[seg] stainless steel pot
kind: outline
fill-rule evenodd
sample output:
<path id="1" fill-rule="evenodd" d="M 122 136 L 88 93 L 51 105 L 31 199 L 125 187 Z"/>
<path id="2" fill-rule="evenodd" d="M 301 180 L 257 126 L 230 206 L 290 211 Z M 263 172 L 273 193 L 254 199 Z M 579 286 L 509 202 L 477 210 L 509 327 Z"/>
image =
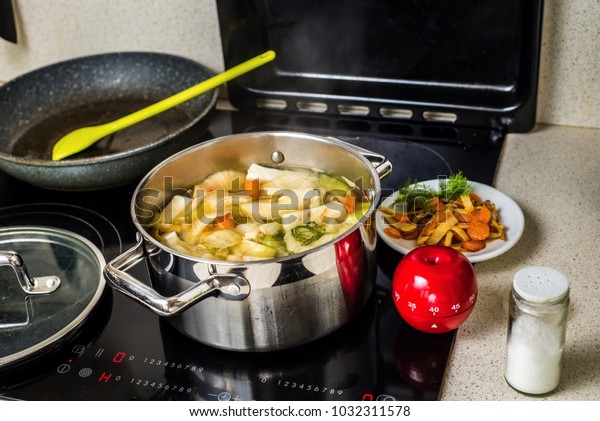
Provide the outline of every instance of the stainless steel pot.
<path id="1" fill-rule="evenodd" d="M 293 132 L 257 132 L 221 137 L 184 150 L 155 167 L 138 185 L 131 203 L 132 219 L 138 231 L 138 244 L 112 261 L 105 267 L 105 275 L 112 286 L 162 316 L 169 316 L 168 321 L 178 330 L 199 342 L 218 348 L 242 351 L 265 351 L 285 349 L 312 341 L 337 329 L 353 318 L 365 304 L 373 288 L 376 273 L 375 256 L 376 232 L 374 225 L 374 211 L 380 196 L 380 180 L 391 172 L 392 165 L 386 158 L 335 139 Z M 334 174 L 342 175 L 355 182 L 371 201 L 371 206 L 356 226 L 330 243 L 288 257 L 252 262 L 228 262 L 202 259 L 179 253 L 158 242 L 149 231 L 152 220 L 173 195 L 186 190 L 215 171 L 236 168 L 247 168 L 252 163 L 315 168 Z M 133 278 L 126 270 L 145 259 L 148 263 L 152 287 Z"/>

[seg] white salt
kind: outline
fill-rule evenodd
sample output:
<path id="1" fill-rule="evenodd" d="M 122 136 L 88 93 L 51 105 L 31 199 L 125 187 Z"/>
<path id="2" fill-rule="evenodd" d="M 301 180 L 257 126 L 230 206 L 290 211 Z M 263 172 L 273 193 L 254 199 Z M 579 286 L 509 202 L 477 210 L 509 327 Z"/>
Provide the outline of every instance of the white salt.
<path id="1" fill-rule="evenodd" d="M 505 378 L 510 385 L 521 392 L 532 394 L 544 394 L 553 390 L 559 385 L 562 357 L 562 331 L 559 326 L 551 325 L 534 317 L 524 315 L 513 321 L 507 347 Z"/>

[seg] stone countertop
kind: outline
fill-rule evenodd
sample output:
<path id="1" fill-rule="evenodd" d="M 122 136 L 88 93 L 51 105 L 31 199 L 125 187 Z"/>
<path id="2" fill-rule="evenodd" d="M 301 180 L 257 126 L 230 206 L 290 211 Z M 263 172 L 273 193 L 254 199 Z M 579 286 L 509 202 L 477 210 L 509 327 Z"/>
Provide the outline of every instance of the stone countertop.
<path id="1" fill-rule="evenodd" d="M 458 330 L 454 350 L 450 360 L 441 399 L 450 401 L 463 400 L 600 400 L 600 130 L 574 127 L 540 125 L 532 132 L 525 134 L 510 134 L 505 141 L 494 185 L 499 190 L 513 198 L 522 209 L 525 217 L 525 230 L 521 239 L 512 249 L 497 258 L 474 264 L 479 283 L 479 294 L 475 309 L 470 317 Z M 518 270 L 529 266 L 547 266 L 562 272 L 570 282 L 570 303 L 567 333 L 560 386 L 553 392 L 541 397 L 529 396 L 513 390 L 504 379 L 508 314 L 508 296 L 513 277 Z"/>

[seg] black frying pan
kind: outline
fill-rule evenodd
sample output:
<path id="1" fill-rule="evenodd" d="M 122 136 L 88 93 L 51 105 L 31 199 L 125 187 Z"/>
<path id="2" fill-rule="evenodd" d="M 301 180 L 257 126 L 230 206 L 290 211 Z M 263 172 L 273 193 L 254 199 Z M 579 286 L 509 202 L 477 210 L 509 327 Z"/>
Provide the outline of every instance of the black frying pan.
<path id="1" fill-rule="evenodd" d="M 35 185 L 49 189 L 74 191 L 102 189 L 129 183 L 139 179 L 158 163 L 174 153 L 203 139 L 218 96 L 216 89 L 186 102 L 174 108 L 105 138 L 83 152 L 61 161 L 51 161 L 52 146 L 60 137 L 77 128 L 107 122 L 128 114 L 196 84 L 215 75 L 200 64 L 185 58 L 159 53 L 127 52 L 94 55 L 61 62 L 35 70 L 0 86 L 0 169 L 13 176 Z"/>

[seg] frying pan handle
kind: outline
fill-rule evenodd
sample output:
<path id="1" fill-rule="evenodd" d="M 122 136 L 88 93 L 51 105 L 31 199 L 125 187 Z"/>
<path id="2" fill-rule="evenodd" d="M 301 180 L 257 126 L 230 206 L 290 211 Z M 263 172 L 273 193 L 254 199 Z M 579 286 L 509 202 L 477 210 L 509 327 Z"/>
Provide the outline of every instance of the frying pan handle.
<path id="1" fill-rule="evenodd" d="M 246 278 L 238 274 L 214 274 L 205 279 L 198 282 L 189 288 L 171 297 L 164 297 L 151 287 L 125 272 L 147 258 L 143 247 L 144 242 L 142 236 L 138 234 L 138 241 L 136 245 L 108 263 L 104 270 L 104 274 L 110 285 L 115 289 L 138 302 L 161 316 L 173 316 L 178 314 L 205 298 L 217 292 L 220 297 L 235 300 L 241 300 L 247 297 L 250 291 L 250 285 Z"/>

